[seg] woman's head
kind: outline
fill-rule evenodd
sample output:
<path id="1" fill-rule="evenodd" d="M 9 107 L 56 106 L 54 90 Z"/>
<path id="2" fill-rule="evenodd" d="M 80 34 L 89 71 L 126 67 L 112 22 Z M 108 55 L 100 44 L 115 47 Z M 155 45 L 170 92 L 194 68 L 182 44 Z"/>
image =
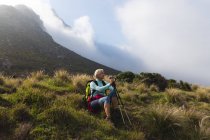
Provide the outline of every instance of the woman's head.
<path id="1" fill-rule="evenodd" d="M 95 70 L 94 74 L 94 78 L 101 80 L 104 79 L 105 74 L 103 69 L 99 69 Z"/>

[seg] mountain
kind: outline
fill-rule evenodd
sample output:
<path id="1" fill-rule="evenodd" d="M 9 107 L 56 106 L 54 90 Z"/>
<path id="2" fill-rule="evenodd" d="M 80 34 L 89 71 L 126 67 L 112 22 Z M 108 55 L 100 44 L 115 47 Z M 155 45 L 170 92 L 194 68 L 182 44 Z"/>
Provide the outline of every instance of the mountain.
<path id="1" fill-rule="evenodd" d="M 42 22 L 38 15 L 35 14 L 32 10 L 25 6 L 21 5 L 14 7 L 3 5 L 0 6 L 0 71 L 9 74 L 20 74 L 33 71 L 39 70 L 43 70 L 47 72 L 47 73 L 51 73 L 57 69 L 66 69 L 73 73 L 85 73 L 92 74 L 96 68 L 102 68 L 109 74 L 115 74 L 119 72 L 119 71 L 113 69 L 92 61 L 83 57 L 68 49 L 60 45 L 54 41 L 50 35 L 46 32 Z"/>

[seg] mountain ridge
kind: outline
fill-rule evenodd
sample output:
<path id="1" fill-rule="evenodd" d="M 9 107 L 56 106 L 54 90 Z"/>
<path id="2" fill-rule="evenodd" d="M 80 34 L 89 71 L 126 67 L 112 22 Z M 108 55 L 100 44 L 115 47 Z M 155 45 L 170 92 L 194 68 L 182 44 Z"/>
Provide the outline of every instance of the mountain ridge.
<path id="1" fill-rule="evenodd" d="M 119 72 L 119 71 L 113 69 L 83 57 L 68 49 L 62 46 L 55 42 L 51 36 L 45 31 L 43 24 L 39 16 L 26 6 L 20 5 L 15 7 L 2 5 L 0 7 L 0 43 L 0 71 L 1 71 L 7 74 L 18 74 L 22 73 L 35 71 L 39 70 L 43 70 L 48 73 L 52 73 L 57 69 L 66 69 L 74 73 L 85 73 L 92 74 L 96 68 L 102 68 L 109 74 L 115 74 Z"/>

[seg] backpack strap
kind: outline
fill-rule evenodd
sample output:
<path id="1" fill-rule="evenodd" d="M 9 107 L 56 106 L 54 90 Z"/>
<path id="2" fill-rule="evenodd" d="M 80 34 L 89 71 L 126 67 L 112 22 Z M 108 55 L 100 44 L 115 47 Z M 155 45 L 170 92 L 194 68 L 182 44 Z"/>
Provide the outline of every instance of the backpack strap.
<path id="1" fill-rule="evenodd" d="M 97 90 L 93 89 L 91 92 L 91 98 L 93 95 L 93 93 Z M 92 81 L 98 86 L 98 82 L 95 80 Z"/>
<path id="2" fill-rule="evenodd" d="M 91 96 L 93 96 L 93 94 L 96 90 L 93 89 L 91 93 Z M 98 82 L 95 80 L 92 81 L 98 86 Z M 106 85 L 105 81 L 102 80 L 103 87 L 104 86 Z"/>
<path id="3" fill-rule="evenodd" d="M 103 87 L 104 86 L 106 85 L 105 81 L 102 80 Z"/>

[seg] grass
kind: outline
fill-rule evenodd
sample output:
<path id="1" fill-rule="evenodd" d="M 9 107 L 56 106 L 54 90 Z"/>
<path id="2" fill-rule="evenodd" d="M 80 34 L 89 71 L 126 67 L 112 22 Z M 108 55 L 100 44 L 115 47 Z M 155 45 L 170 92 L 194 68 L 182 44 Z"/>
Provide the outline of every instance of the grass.
<path id="1" fill-rule="evenodd" d="M 72 75 L 63 69 L 55 72 L 53 76 L 46 75 L 43 71 L 33 72 L 26 78 L 11 78 L 0 75 L 0 91 L 5 91 L 0 93 L 0 135 L 2 139 L 58 139 L 80 139 L 88 140 L 92 139 L 121 140 L 127 139 L 132 140 L 147 140 L 151 139 L 160 140 L 205 140 L 210 139 L 210 92 L 209 88 L 202 87 L 194 85 L 192 92 L 183 91 L 179 89 L 167 89 L 161 93 L 156 86 L 152 85 L 148 87 L 141 83 L 131 83 L 117 82 L 118 92 L 120 95 L 133 124 L 132 129 L 127 129 L 122 122 L 120 114 L 112 110 L 112 120 L 116 125 L 115 127 L 104 120 L 104 112 L 103 111 L 98 114 L 92 114 L 87 111 L 82 101 L 85 91 L 85 86 L 87 81 L 92 79 L 91 75 L 82 74 Z M 13 88 L 16 90 L 9 91 Z"/>

